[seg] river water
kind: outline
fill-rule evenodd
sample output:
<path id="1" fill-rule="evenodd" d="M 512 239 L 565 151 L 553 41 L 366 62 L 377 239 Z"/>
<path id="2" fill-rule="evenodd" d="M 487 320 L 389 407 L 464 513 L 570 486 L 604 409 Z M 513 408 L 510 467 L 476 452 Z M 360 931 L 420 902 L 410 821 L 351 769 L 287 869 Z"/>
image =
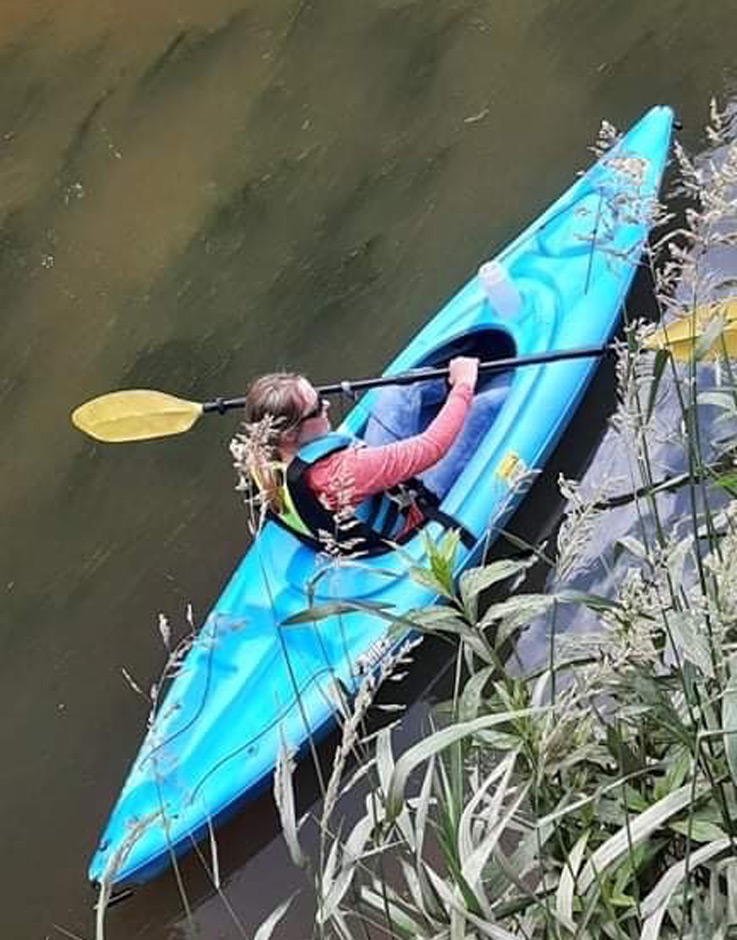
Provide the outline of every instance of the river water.
<path id="1" fill-rule="evenodd" d="M 735 96 L 733 1 L 635 3 L 630 0 L 276 0 L 3 0 L 0 10 L 0 391 L 4 428 L 0 448 L 0 590 L 3 598 L 0 631 L 2 860 L 0 932 L 4 938 L 93 935 L 92 894 L 86 883 L 86 863 L 142 733 L 147 710 L 120 675 L 123 666 L 147 689 L 164 662 L 156 615 L 164 610 L 180 630 L 187 603 L 202 617 L 243 549 L 245 516 L 235 495 L 226 445 L 235 421 L 210 417 L 189 434 L 153 443 L 112 447 L 93 444 L 71 428 L 68 413 L 84 399 L 118 387 L 155 387 L 194 399 L 240 393 L 249 376 L 286 364 L 321 381 L 372 374 L 459 284 L 556 196 L 589 161 L 586 150 L 604 117 L 623 128 L 654 103 L 671 103 L 684 123 L 683 142 L 698 146 L 710 96 Z M 248 932 L 303 878 L 290 870 L 266 796 L 225 829 L 220 854 L 230 902 Z M 166 875 L 110 912 L 110 938 L 174 938 L 184 931 L 172 879 Z M 587 462 L 612 399 L 600 380 L 566 447 L 573 467 Z M 240 936 L 230 914 L 191 871 L 194 915 L 206 938 Z M 306 902 L 297 901 L 279 936 L 304 938 Z M 305 805 L 315 782 L 302 773 Z"/>

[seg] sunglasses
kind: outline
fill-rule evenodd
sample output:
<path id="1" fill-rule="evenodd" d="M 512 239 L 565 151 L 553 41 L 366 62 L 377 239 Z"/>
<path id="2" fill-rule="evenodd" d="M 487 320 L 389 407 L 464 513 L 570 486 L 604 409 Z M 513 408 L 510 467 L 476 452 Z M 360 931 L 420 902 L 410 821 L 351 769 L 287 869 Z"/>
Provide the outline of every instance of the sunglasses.
<path id="1" fill-rule="evenodd" d="M 300 422 L 301 423 L 314 418 L 320 417 L 326 413 L 330 406 L 330 401 L 327 399 L 318 397 L 313 407 L 301 417 Z"/>

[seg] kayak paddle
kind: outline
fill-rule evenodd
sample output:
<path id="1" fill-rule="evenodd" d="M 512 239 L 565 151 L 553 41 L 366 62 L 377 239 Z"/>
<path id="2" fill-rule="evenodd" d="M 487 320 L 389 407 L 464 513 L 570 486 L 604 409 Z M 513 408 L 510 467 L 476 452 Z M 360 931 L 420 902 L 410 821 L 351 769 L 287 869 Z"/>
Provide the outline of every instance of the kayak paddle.
<path id="1" fill-rule="evenodd" d="M 219 398 L 202 403 L 180 398 L 156 390 L 134 389 L 108 393 L 80 405 L 72 414 L 72 422 L 79 430 L 100 441 L 111 443 L 146 440 L 175 435 L 188 431 L 203 414 L 220 413 L 243 407 L 245 401 L 243 397 L 228 399 Z M 717 311 L 726 319 L 726 323 L 709 348 L 706 354 L 717 355 L 726 348 L 727 354 L 737 356 L 737 298 L 720 306 L 698 308 L 695 314 L 653 334 L 646 345 L 651 349 L 667 348 L 676 359 L 687 360 L 704 334 L 709 320 Z M 359 392 L 392 385 L 405 385 L 449 376 L 449 366 L 434 368 L 421 368 L 398 374 L 338 383 L 315 388 L 319 395 Z M 481 373 L 499 372 L 521 367 L 586 358 L 596 358 L 611 353 L 613 346 L 578 348 L 489 361 L 478 364 Z"/>
<path id="2" fill-rule="evenodd" d="M 737 357 L 737 298 L 732 298 L 723 302 L 697 307 L 693 314 L 679 319 L 660 329 L 649 338 L 646 344 L 649 349 L 668 349 L 676 359 L 687 361 L 700 341 L 708 344 L 707 348 L 700 350 L 701 354 L 712 357 L 725 354 L 730 357 Z M 709 327 L 713 322 L 716 328 L 709 339 Z"/>
<path id="3" fill-rule="evenodd" d="M 84 403 L 75 409 L 71 416 L 72 422 L 79 430 L 100 441 L 111 443 L 145 440 L 180 434 L 190 429 L 203 414 L 220 413 L 244 407 L 245 397 L 227 399 L 219 398 L 203 403 L 186 400 L 157 390 L 133 389 L 108 393 Z M 436 368 L 421 368 L 398 374 L 338 383 L 315 387 L 319 395 L 357 392 L 392 385 L 405 385 L 427 380 L 448 377 L 449 366 Z M 557 351 L 479 363 L 479 371 L 485 373 L 503 371 L 527 365 L 535 365 L 574 359 L 599 357 L 609 352 L 611 347 L 587 347 L 562 351 Z"/>

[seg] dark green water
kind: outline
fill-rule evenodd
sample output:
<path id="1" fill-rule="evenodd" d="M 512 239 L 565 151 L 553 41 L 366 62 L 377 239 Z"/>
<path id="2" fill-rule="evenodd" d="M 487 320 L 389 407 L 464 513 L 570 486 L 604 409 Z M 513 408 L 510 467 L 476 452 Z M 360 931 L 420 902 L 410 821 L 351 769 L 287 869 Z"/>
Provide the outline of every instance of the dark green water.
<path id="1" fill-rule="evenodd" d="M 196 398 L 239 393 L 251 375 L 285 364 L 321 380 L 373 373 L 452 291 L 570 182 L 604 117 L 623 128 L 654 103 L 671 103 L 684 121 L 683 141 L 696 145 L 711 95 L 734 96 L 734 2 L 592 0 L 207 0 L 3 0 L 0 15 L 0 399 L 2 410 L 0 522 L 0 629 L 2 861 L 0 935 L 7 938 L 61 936 L 53 923 L 86 938 L 94 932 L 86 862 L 140 738 L 147 710 L 120 676 L 123 665 L 147 688 L 164 661 L 155 621 L 160 610 L 180 625 L 188 601 L 202 617 L 244 547 L 245 519 L 235 494 L 226 446 L 234 422 L 210 418 L 188 435 L 148 444 L 104 447 L 82 438 L 68 423 L 70 409 L 89 397 L 118 387 L 149 386 Z M 232 904 L 250 931 L 300 877 L 290 873 L 265 800 L 241 816 L 224 837 L 224 871 Z M 110 938 L 178 937 L 176 898 L 168 876 L 110 913 Z M 202 884 L 193 889 L 205 938 L 239 936 L 219 901 L 204 901 Z M 297 907 L 280 935 L 299 939 L 307 933 Z"/>

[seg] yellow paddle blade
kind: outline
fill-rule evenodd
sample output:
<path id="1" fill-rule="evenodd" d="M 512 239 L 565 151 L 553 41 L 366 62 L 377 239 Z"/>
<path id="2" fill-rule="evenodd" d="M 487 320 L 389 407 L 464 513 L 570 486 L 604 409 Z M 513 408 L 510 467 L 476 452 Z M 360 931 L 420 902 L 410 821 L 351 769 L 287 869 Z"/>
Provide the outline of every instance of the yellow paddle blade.
<path id="1" fill-rule="evenodd" d="M 646 346 L 650 349 L 668 348 L 676 360 L 687 361 L 692 358 L 696 345 L 704 336 L 710 324 L 717 318 L 721 318 L 724 322 L 723 330 L 716 335 L 705 353 L 706 357 L 716 358 L 725 354 L 730 358 L 737 357 L 737 299 L 731 299 L 721 303 L 699 306 L 693 315 L 686 316 L 655 332 L 647 341 Z"/>
<path id="2" fill-rule="evenodd" d="M 119 391 L 106 394 L 82 404 L 72 414 L 72 422 L 79 429 L 97 440 L 105 442 L 123 442 L 156 438 L 182 433 L 190 429 L 202 413 L 203 405 L 154 390 L 136 389 Z"/>

